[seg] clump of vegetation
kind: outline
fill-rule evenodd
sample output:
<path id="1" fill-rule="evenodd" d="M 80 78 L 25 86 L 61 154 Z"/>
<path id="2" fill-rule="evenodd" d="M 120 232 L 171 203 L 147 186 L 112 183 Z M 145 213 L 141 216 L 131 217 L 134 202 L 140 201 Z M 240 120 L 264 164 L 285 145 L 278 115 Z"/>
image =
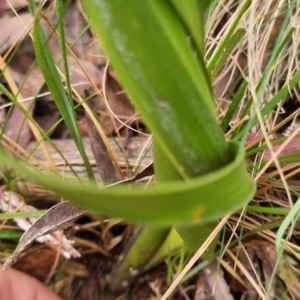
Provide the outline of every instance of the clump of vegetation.
<path id="1" fill-rule="evenodd" d="M 73 44 L 69 42 L 63 20 L 67 6 L 61 1 L 56 2 L 57 28 L 51 24 L 49 15 L 45 14 L 46 8 L 38 7 L 32 2 L 30 6 L 34 21 L 31 32 L 35 57 L 44 80 L 61 118 L 47 131 L 37 122 L 29 106 L 22 104 L 22 85 L 17 90 L 5 67 L 2 72 L 8 84 L 1 84 L 1 91 L 24 116 L 53 169 L 55 165 L 44 142 L 58 127 L 58 123 L 63 121 L 78 150 L 89 180 L 67 180 L 62 177 L 32 168 L 32 161 L 23 163 L 3 153 L 0 158 L 5 180 L 11 190 L 20 189 L 20 176 L 24 176 L 68 200 L 92 211 L 91 215 L 97 218 L 104 248 L 98 251 L 107 256 L 114 239 L 111 228 L 121 228 L 123 241 L 121 259 L 111 267 L 105 283 L 113 294 L 126 292 L 139 276 L 169 256 L 167 270 L 170 287 L 165 294 L 150 285 L 159 299 L 167 299 L 178 285 L 201 271 L 196 293 L 210 293 L 217 282 L 214 292 L 220 297 L 289 298 L 297 298 L 298 280 L 294 267 L 298 259 L 297 228 L 299 208 L 297 181 L 298 163 L 298 127 L 290 134 L 286 128 L 297 122 L 298 106 L 297 97 L 300 74 L 297 70 L 299 25 L 294 22 L 299 14 L 298 1 L 191 1 L 182 3 L 178 1 L 116 1 L 94 0 L 82 2 L 93 31 L 103 46 L 110 62 L 101 67 L 105 75 L 97 82 L 97 77 L 88 77 L 88 84 L 78 89 L 74 83 L 73 65 L 79 66 L 81 74 L 86 74 L 87 61 L 77 59 L 74 45 L 86 31 L 79 32 Z M 141 158 L 133 168 L 129 157 L 123 156 L 123 170 L 107 136 L 112 136 L 123 154 L 127 147 L 119 129 L 125 127 L 139 131 L 141 120 L 135 117 L 135 125 L 115 114 L 111 99 L 121 93 L 113 89 L 120 82 L 148 130 L 152 134 L 155 180 L 151 179 L 146 186 L 134 183 L 137 179 L 154 174 L 151 165 L 141 172 Z M 78 122 L 80 111 L 86 121 L 89 139 L 100 177 L 106 186 L 99 188 Z M 79 209 L 62 203 L 59 229 L 82 215 Z M 116 226 L 108 217 L 121 218 L 137 224 L 134 233 L 128 233 L 124 226 Z M 8 147 L 7 137 L 10 120 L 9 114 L 3 127 L 3 143 Z M 110 129 L 111 123 L 103 121 L 108 113 L 119 127 Z M 62 54 L 54 56 L 52 34 Z M 125 109 L 131 112 L 130 121 L 136 114 L 129 101 Z M 35 91 L 33 103 L 37 105 L 42 88 Z M 76 174 L 71 161 L 64 159 L 64 163 Z M 52 220 L 51 231 L 57 228 L 57 218 Z M 3 220 L 16 217 L 3 212 Z M 50 210 L 39 220 L 49 219 Z M 11 140 L 18 143 L 19 135 Z"/>

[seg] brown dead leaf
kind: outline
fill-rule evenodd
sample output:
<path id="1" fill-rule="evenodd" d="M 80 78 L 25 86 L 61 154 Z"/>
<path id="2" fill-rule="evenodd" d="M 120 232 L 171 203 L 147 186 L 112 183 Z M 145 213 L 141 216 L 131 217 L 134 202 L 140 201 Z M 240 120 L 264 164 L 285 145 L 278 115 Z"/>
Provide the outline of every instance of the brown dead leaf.
<path id="1" fill-rule="evenodd" d="M 22 111 L 19 107 L 13 106 L 11 115 L 9 116 L 8 120 L 4 129 L 5 134 L 11 139 L 23 148 L 26 148 L 32 137 L 33 136 L 28 122 L 28 118 Z M 20 91 L 22 98 L 26 98 L 31 97 L 37 94 L 41 87 L 45 83 L 43 77 L 38 67 L 35 67 L 31 69 L 30 73 L 22 73 L 20 68 L 18 74 L 16 70 L 16 72 L 20 78 L 20 82 L 19 85 L 21 86 Z M 28 114 L 32 115 L 34 110 L 36 101 L 34 99 L 23 104 L 23 108 L 26 109 Z M 52 126 L 57 120 L 58 116 L 52 123 Z M 12 60 L 14 62 L 18 55 Z M 23 66 L 20 63 L 19 66 Z M 24 66 L 28 68 L 30 66 Z"/>
<path id="2" fill-rule="evenodd" d="M 264 269 L 264 277 L 268 279 L 273 274 L 274 270 L 277 265 L 279 258 L 279 263 L 278 267 L 276 271 L 276 275 L 283 281 L 285 285 L 293 299 L 299 299 L 300 291 L 300 281 L 296 274 L 293 271 L 291 267 L 288 262 L 292 262 L 292 258 L 287 259 L 284 257 L 278 257 L 278 253 L 276 249 L 275 245 L 269 243 L 264 247 L 264 251 L 258 251 L 257 255 L 261 260 L 265 262 L 264 265 L 269 267 Z M 266 275 L 266 269 L 268 273 Z M 273 284 L 275 283 L 270 283 Z"/>
<path id="3" fill-rule="evenodd" d="M 33 23 L 33 16 L 29 13 L 20 13 L 19 16 L 6 17 L 0 20 L 0 29 L 1 27 L 0 36 L 0 55 L 4 54 L 8 49 L 24 38 L 32 27 Z"/>
<path id="4" fill-rule="evenodd" d="M 196 290 L 194 300 L 215 300 L 213 296 L 209 285 L 203 273 L 201 273 L 197 282 Z"/>
<path id="5" fill-rule="evenodd" d="M 48 101 L 44 98 L 39 101 L 37 101 L 35 107 L 33 116 L 35 121 L 36 121 L 43 130 L 43 131 L 47 133 L 49 137 L 50 137 L 55 130 L 52 130 L 50 133 L 49 130 L 53 128 L 53 125 L 59 120 L 60 116 L 60 114 L 56 107 L 54 102 L 52 100 Z"/>
<path id="6" fill-rule="evenodd" d="M 102 84 L 103 76 L 103 72 L 98 69 L 95 65 L 88 61 L 81 61 L 79 66 L 71 56 L 68 56 L 69 69 L 70 79 L 72 83 L 74 90 L 83 98 L 85 98 L 85 90 L 88 90 L 92 88 L 92 86 L 91 82 L 94 82 L 93 83 L 96 87 L 101 88 Z"/>
<path id="7" fill-rule="evenodd" d="M 100 116 L 108 130 L 112 132 L 117 130 L 118 128 L 123 126 L 122 122 L 129 124 L 133 123 L 136 114 L 135 110 L 133 106 L 129 100 L 125 92 L 121 87 L 118 81 L 116 74 L 111 70 L 107 73 L 106 84 L 106 98 L 108 99 L 108 103 L 109 107 L 113 114 L 116 118 L 112 119 L 112 115 L 110 111 L 106 108 L 102 109 Z"/>
<path id="8" fill-rule="evenodd" d="M 285 291 L 280 290 L 278 282 L 279 278 L 282 280 L 293 299 L 298 299 L 300 292 L 300 282 L 296 275 L 286 261 L 284 256 L 279 257 L 275 245 L 267 241 L 257 240 L 253 240 L 243 244 L 243 246 L 236 250 L 236 254 L 240 263 L 248 273 L 247 277 L 240 268 L 239 273 L 246 286 L 246 290 L 242 296 L 246 299 L 257 299 L 258 294 L 248 276 L 250 275 L 254 281 L 262 285 L 265 290 L 268 290 L 268 299 L 279 299 Z M 231 278 L 230 286 L 233 291 L 237 292 L 237 291 L 241 292 L 241 286 L 237 281 Z M 235 265 L 234 260 L 231 264 Z M 227 260 L 231 261 L 231 257 Z"/>
<path id="9" fill-rule="evenodd" d="M 18 107 L 14 106 L 6 124 L 4 131 L 4 132 L 9 138 L 15 142 L 20 146 L 23 148 L 26 148 L 30 141 L 32 137 L 32 134 L 29 126 L 25 116 L 24 115 L 24 114 Z"/>
<path id="10" fill-rule="evenodd" d="M 11 257 L 4 263 L 4 268 L 7 269 L 17 261 L 19 255 L 24 249 L 28 245 L 35 240 L 41 243 L 45 243 L 51 247 L 60 250 L 63 256 L 67 258 L 74 257 L 79 257 L 80 255 L 72 246 L 71 242 L 60 232 L 56 230 L 62 230 L 72 225 L 74 221 L 86 212 L 65 202 L 55 205 L 39 218 L 19 219 L 15 220 L 19 227 L 27 231 L 22 236 L 16 249 Z M 3 211 L 12 212 L 17 210 L 28 211 L 34 210 L 34 208 L 25 204 L 16 194 L 2 190 L 0 200 L 1 201 L 0 206 Z"/>
<path id="11" fill-rule="evenodd" d="M 0 20 L 1 31 L 0 36 L 0 53 L 2 54 L 9 49 L 14 46 L 27 35 L 32 26 L 32 16 L 28 13 L 23 13 L 18 17 L 14 16 L 9 18 L 4 18 Z M 11 67 L 9 67 L 9 71 L 13 78 L 4 78 L 8 83 L 13 84 L 9 80 L 21 86 L 20 93 L 23 97 L 32 96 L 34 91 L 35 93 L 35 82 L 33 78 L 37 72 L 40 73 L 36 68 L 33 72 L 29 74 L 27 84 L 22 85 L 26 74 L 34 59 L 22 53 L 27 51 L 28 43 L 28 39 L 25 39 L 27 42 L 16 54 L 11 61 Z M 13 141 L 18 142 L 20 146 L 25 147 L 27 146 L 32 136 L 30 129 L 25 116 L 17 106 L 14 106 L 6 124 L 4 131 Z M 34 106 L 32 105 L 29 110 L 29 113 L 32 112 Z M 12 67 L 15 65 L 19 66 L 17 70 Z"/>
<path id="12" fill-rule="evenodd" d="M 296 137 L 292 139 L 282 151 L 278 157 L 294 153 L 300 151 L 300 138 Z M 249 132 L 246 143 L 247 147 L 251 147 L 253 145 L 258 141 L 261 140 L 262 136 L 260 134 L 250 133 Z M 266 149 L 263 154 L 263 160 L 268 160 L 272 158 L 272 157 L 271 153 L 269 149 Z M 278 145 L 273 145 L 274 152 L 276 152 L 281 146 L 281 144 L 276 144 Z M 277 139 L 274 139 L 270 141 L 273 142 Z"/>
<path id="13" fill-rule="evenodd" d="M 197 284 L 197 288 L 194 300 L 198 300 L 207 299 L 216 300 L 220 299 L 227 300 L 232 300 L 234 299 L 229 290 L 229 287 L 226 281 L 225 281 L 223 272 L 217 260 L 215 260 L 208 265 L 208 266 L 204 268 L 204 276 L 201 275 Z"/>
<path id="14" fill-rule="evenodd" d="M 83 17 L 78 7 L 78 3 L 74 0 L 68 7 L 64 16 L 65 30 L 66 41 L 71 48 L 76 57 L 82 59 L 82 58 L 89 59 L 89 56 L 86 57 L 87 54 L 86 50 L 92 42 L 92 38 L 87 29 L 86 31 L 86 22 Z M 91 62 L 94 59 L 92 58 Z"/>

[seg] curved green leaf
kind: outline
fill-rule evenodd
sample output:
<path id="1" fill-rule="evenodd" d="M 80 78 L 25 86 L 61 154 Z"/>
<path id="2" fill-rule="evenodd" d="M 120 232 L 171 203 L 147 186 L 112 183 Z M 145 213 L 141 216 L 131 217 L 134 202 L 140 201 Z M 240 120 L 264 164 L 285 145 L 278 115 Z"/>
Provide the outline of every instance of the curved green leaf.
<path id="1" fill-rule="evenodd" d="M 82 206 L 87 207 L 103 215 L 118 217 L 133 221 L 144 223 L 155 223 L 164 225 L 177 224 L 187 222 L 194 223 L 205 222 L 217 219 L 225 214 L 241 208 L 254 195 L 255 187 L 254 183 L 248 176 L 244 163 L 244 149 L 235 142 L 229 142 L 230 151 L 234 160 L 229 164 L 215 172 L 187 181 L 174 181 L 160 184 L 157 187 L 145 189 L 137 187 L 113 186 L 101 189 L 92 184 L 79 184 L 78 182 L 62 181 L 35 170 L 30 169 L 23 164 L 7 157 L 7 155 L 0 154 L 0 163 L 2 167 L 9 167 L 24 174 L 31 179 L 42 185 Z"/>
<path id="2" fill-rule="evenodd" d="M 118 0 L 113 1 L 101 0 L 84 1 L 92 24 L 99 35 L 112 63 L 118 74 L 121 82 L 153 134 L 163 150 L 180 175 L 184 178 L 198 176 L 217 169 L 225 165 L 231 160 L 226 142 L 221 129 L 217 122 L 214 109 L 214 100 L 211 86 L 203 59 L 195 55 L 190 40 L 178 14 L 174 12 L 174 7 L 169 1 L 151 0 L 132 0 L 129 5 L 126 1 Z M 203 14 L 198 13 L 199 18 Z"/>

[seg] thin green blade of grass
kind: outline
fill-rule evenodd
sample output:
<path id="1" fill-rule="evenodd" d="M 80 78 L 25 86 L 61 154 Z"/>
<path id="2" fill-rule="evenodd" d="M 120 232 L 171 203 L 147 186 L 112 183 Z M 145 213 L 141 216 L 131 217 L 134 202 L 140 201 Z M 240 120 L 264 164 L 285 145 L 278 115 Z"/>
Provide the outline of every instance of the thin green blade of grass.
<path id="1" fill-rule="evenodd" d="M 90 163 L 86 154 L 82 140 L 79 130 L 77 121 L 74 115 L 73 107 L 70 103 L 65 91 L 58 72 L 50 50 L 48 45 L 48 41 L 46 38 L 39 20 L 43 16 L 36 10 L 37 15 L 36 15 L 34 27 L 33 31 L 34 39 L 34 48 L 38 62 L 50 92 L 66 124 L 84 162 L 89 178 L 93 179 L 94 177 L 92 169 Z"/>
<path id="2" fill-rule="evenodd" d="M 16 99 L 1 82 L 0 84 L 0 91 L 4 93 L 13 104 L 14 105 L 20 109 L 20 110 L 33 125 L 42 133 L 43 133 L 43 139 L 47 141 L 55 150 L 65 162 L 66 166 L 70 168 L 70 171 L 76 179 L 80 180 L 80 178 L 74 169 L 74 165 L 73 167 L 64 156 L 62 152 L 57 147 L 54 142 L 50 139 L 47 133 L 46 134 L 37 122 L 36 122 L 32 116 Z M 54 128 L 56 128 L 59 123 L 63 121 L 62 117 L 50 128 L 48 132 L 52 132 Z M 43 140 L 41 140 L 37 143 L 35 147 L 31 149 L 30 154 L 33 154 L 40 145 Z M 5 123 L 7 119 L 7 117 L 3 125 L 5 129 Z M 3 130 L 0 135 L 0 137 L 3 133 Z M 31 156 L 30 156 L 26 159 L 30 159 Z"/>
<path id="3" fill-rule="evenodd" d="M 289 226 L 294 224 L 299 220 L 300 214 L 300 198 L 298 198 L 298 199 L 294 205 L 290 210 L 290 211 L 286 217 L 284 219 L 278 229 L 276 236 L 276 247 L 278 252 L 281 253 L 282 249 L 282 245 L 281 241 L 284 239 L 289 239 L 290 235 L 288 232 L 287 237 L 288 238 L 284 238 L 284 237 Z"/>
<path id="4" fill-rule="evenodd" d="M 287 165 L 293 163 L 299 163 L 299 161 L 300 151 L 297 151 L 290 154 L 282 155 L 281 154 L 278 158 L 278 162 L 279 161 L 281 165 Z"/>
<path id="5" fill-rule="evenodd" d="M 257 89 L 257 93 L 261 92 L 270 75 L 272 69 L 276 60 L 282 52 L 290 40 L 295 29 L 296 28 L 291 28 L 281 43 L 279 43 L 279 37 L 278 39 L 275 46 L 269 61 L 263 73 L 263 75 L 258 84 Z M 253 104 L 253 99 L 251 98 L 248 103 L 241 117 L 245 117 L 249 112 Z M 283 29 L 281 29 L 281 33 L 279 36 L 283 35 L 282 34 Z"/>
<path id="6" fill-rule="evenodd" d="M 284 21 L 280 31 L 270 58 L 256 89 L 257 94 L 261 94 L 271 73 L 272 68 L 273 68 L 276 61 L 290 40 L 295 28 L 291 28 L 284 36 L 284 30 L 287 25 L 289 14 L 287 14 Z M 278 103 L 286 97 L 290 91 L 292 89 L 299 83 L 300 79 L 299 70 L 292 79 L 290 79 L 289 83 L 280 89 L 272 99 L 261 108 L 261 113 L 262 117 L 269 115 L 274 109 Z M 233 135 L 234 141 L 243 137 L 248 133 L 250 129 L 258 123 L 258 116 L 254 116 L 241 131 L 236 130 Z M 251 98 L 247 104 L 241 116 L 241 118 L 245 117 L 249 112 L 253 104 L 253 99 Z"/>
<path id="7" fill-rule="evenodd" d="M 18 241 L 22 235 L 24 233 L 20 232 L 11 230 L 0 230 L 0 240 L 6 239 L 7 240 L 13 240 Z"/>
<path id="8" fill-rule="evenodd" d="M 290 211 L 290 209 L 289 208 L 279 207 L 265 207 L 249 205 L 246 207 L 246 211 L 253 212 L 268 214 L 273 215 L 287 215 Z"/>
<path id="9" fill-rule="evenodd" d="M 225 47 L 220 55 L 219 59 L 216 63 L 215 67 L 212 69 L 211 74 L 211 80 L 213 81 L 216 79 L 220 72 L 223 68 L 227 60 L 232 53 L 233 51 L 236 47 L 241 41 L 244 36 L 246 31 L 243 29 L 239 28 L 236 32 L 234 32 L 232 36 L 229 40 L 227 46 Z"/>
<path id="10" fill-rule="evenodd" d="M 69 68 L 67 58 L 66 42 L 65 38 L 64 25 L 64 15 L 63 4 L 61 0 L 57 0 L 56 3 L 56 11 L 58 20 L 58 24 L 59 38 L 60 47 L 62 58 L 63 65 L 66 84 L 66 88 L 68 100 L 69 102 L 69 106 L 72 110 L 67 112 L 72 114 L 71 120 L 72 119 L 76 120 L 76 116 L 75 112 L 74 103 L 72 97 L 72 91 L 69 72 Z"/>
<path id="11" fill-rule="evenodd" d="M 215 68 L 218 62 L 222 56 L 223 54 L 224 49 L 227 47 L 229 42 L 240 23 L 241 20 L 248 8 L 251 3 L 251 0 L 246 0 L 242 7 L 241 7 L 239 12 L 235 20 L 232 25 L 229 29 L 220 45 L 217 48 L 215 52 L 211 58 L 210 59 L 207 68 L 209 73 Z"/>
<path id="12" fill-rule="evenodd" d="M 66 3 L 66 8 L 64 8 L 63 1 L 59 0 L 56 3 L 56 10 L 58 18 L 57 26 L 59 33 L 59 37 L 58 35 L 60 46 L 62 56 L 61 59 L 63 63 L 64 73 L 66 85 L 65 89 L 67 93 L 66 93 L 71 107 L 73 112 L 73 117 L 76 121 L 76 109 L 95 95 L 91 95 L 83 100 L 83 102 L 78 104 L 74 103 L 72 96 L 73 90 L 72 91 L 69 69 L 70 66 L 68 62 L 67 51 L 67 46 L 66 48 L 67 42 L 65 36 L 65 32 L 64 15 L 68 8 L 67 8 L 70 3 Z M 86 33 L 90 27 L 89 23 L 69 46 L 69 49 L 77 43 L 82 37 L 82 35 Z M 101 125 L 108 134 L 109 131 L 99 117 L 95 116 Z"/>
<path id="13" fill-rule="evenodd" d="M 26 218 L 35 217 L 39 217 L 47 211 L 45 210 L 36 210 L 38 211 L 23 212 L 5 213 L 0 213 L 0 220 L 7 220 L 11 219 Z"/>
<path id="14" fill-rule="evenodd" d="M 264 89 L 267 82 L 271 74 L 271 70 L 272 70 L 276 61 L 279 57 L 279 56 L 290 41 L 293 34 L 296 28 L 294 27 L 290 28 L 288 32 L 286 34 L 285 31 L 288 26 L 291 17 L 289 13 L 287 12 L 278 34 L 278 37 L 275 44 L 274 49 L 271 54 L 271 56 L 260 80 L 257 87 L 257 94 L 260 95 Z M 291 12 L 295 9 L 297 0 L 296 2 L 295 0 L 290 3 L 289 10 Z"/>
<path id="15" fill-rule="evenodd" d="M 254 144 L 254 145 L 247 149 L 245 156 L 247 158 L 253 155 L 258 153 L 263 152 L 263 151 L 268 149 L 268 147 L 265 143 L 261 144 L 261 141 Z M 274 146 L 279 145 L 285 142 L 287 138 L 285 137 L 281 138 L 279 138 L 271 141 L 272 145 Z M 293 153 L 287 155 L 294 155 L 294 153 Z M 284 156 L 286 156 L 285 154 Z"/>
<path id="16" fill-rule="evenodd" d="M 238 90 L 233 98 L 229 107 L 222 121 L 221 126 L 224 132 L 226 131 L 229 125 L 243 98 L 247 90 L 248 84 L 248 82 L 247 81 L 243 81 L 241 85 L 239 86 Z"/>
<path id="17" fill-rule="evenodd" d="M 260 112 L 261 112 L 262 117 L 264 117 L 270 114 L 278 104 L 278 103 L 286 97 L 290 92 L 290 90 L 294 88 L 300 81 L 300 71 L 298 71 L 290 80 L 285 86 L 283 86 L 273 98 L 261 108 Z M 246 136 L 251 128 L 256 125 L 257 125 L 258 121 L 258 117 L 254 115 L 249 121 L 245 127 L 235 134 L 234 135 L 232 139 L 234 140 L 238 140 Z"/>

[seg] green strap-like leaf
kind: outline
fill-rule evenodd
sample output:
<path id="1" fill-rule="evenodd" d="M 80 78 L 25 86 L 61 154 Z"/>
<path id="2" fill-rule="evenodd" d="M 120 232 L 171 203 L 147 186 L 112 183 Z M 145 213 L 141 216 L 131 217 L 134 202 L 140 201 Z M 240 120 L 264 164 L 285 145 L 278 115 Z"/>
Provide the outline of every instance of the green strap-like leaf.
<path id="1" fill-rule="evenodd" d="M 82 206 L 87 207 L 101 214 L 143 223 L 152 223 L 164 225 L 183 224 L 197 224 L 214 220 L 243 206 L 254 195 L 255 185 L 248 175 L 244 162 L 244 150 L 238 143 L 225 141 L 222 130 L 216 120 L 213 104 L 213 96 L 204 61 L 194 53 L 186 29 L 171 3 L 167 1 L 155 0 L 131 0 L 129 5 L 125 0 L 93 0 L 85 2 L 92 20 L 98 31 L 114 66 L 124 86 L 152 132 L 159 151 L 155 156 L 159 160 L 156 166 L 160 165 L 158 175 L 166 179 L 169 175 L 163 168 L 163 160 L 167 159 L 167 167 L 172 164 L 174 173 L 168 182 L 161 181 L 157 187 L 144 189 L 140 187 L 113 186 L 101 189 L 94 184 L 81 184 L 60 180 L 31 169 L 8 158 L 4 154 L 0 155 L 0 163 L 22 173 L 35 181 Z M 41 65 L 47 77 L 46 67 L 53 69 L 54 64 L 49 51 L 45 46 L 45 39 L 40 27 L 35 25 L 34 34 L 38 44 L 38 53 L 42 51 Z M 56 94 L 55 83 L 59 78 L 53 70 L 53 78 L 47 78 Z M 185 18 L 188 14 L 182 14 L 180 18 Z"/>
<path id="2" fill-rule="evenodd" d="M 229 164 L 215 172 L 198 178 L 189 180 L 188 182 L 180 181 L 162 183 L 158 187 L 145 189 L 136 187 L 114 186 L 101 189 L 92 184 L 80 185 L 76 182 L 62 181 L 53 177 L 31 169 L 22 164 L 11 159 L 2 153 L 0 156 L 0 161 L 1 167 L 9 167 L 17 170 L 31 179 L 44 186 L 84 207 L 87 207 L 103 215 L 118 217 L 133 221 L 144 223 L 155 223 L 163 225 L 168 225 L 188 222 L 192 223 L 205 222 L 217 219 L 225 214 L 242 207 L 253 196 L 255 189 L 255 185 L 248 175 L 244 163 L 244 151 L 236 142 L 230 142 L 230 151 L 235 159 Z"/>
<path id="3" fill-rule="evenodd" d="M 130 3 L 120 0 L 109 1 L 105 0 L 84 1 L 92 23 L 99 34 L 102 42 L 109 55 L 112 65 L 116 70 L 123 85 L 162 149 L 183 178 L 197 176 L 217 169 L 230 161 L 227 143 L 224 138 L 223 133 L 217 122 L 214 109 L 214 101 L 211 86 L 203 60 L 196 56 L 181 20 L 169 1 L 153 0 L 131 0 Z"/>
<path id="4" fill-rule="evenodd" d="M 179 0 L 170 0 L 174 6 L 177 12 L 182 18 L 183 22 L 191 34 L 190 37 L 193 41 L 196 47 L 198 54 L 202 56 L 199 57 L 204 57 L 204 46 L 205 34 L 203 20 L 202 16 L 204 9 L 202 3 L 204 1 L 194 0 L 185 1 Z"/>

